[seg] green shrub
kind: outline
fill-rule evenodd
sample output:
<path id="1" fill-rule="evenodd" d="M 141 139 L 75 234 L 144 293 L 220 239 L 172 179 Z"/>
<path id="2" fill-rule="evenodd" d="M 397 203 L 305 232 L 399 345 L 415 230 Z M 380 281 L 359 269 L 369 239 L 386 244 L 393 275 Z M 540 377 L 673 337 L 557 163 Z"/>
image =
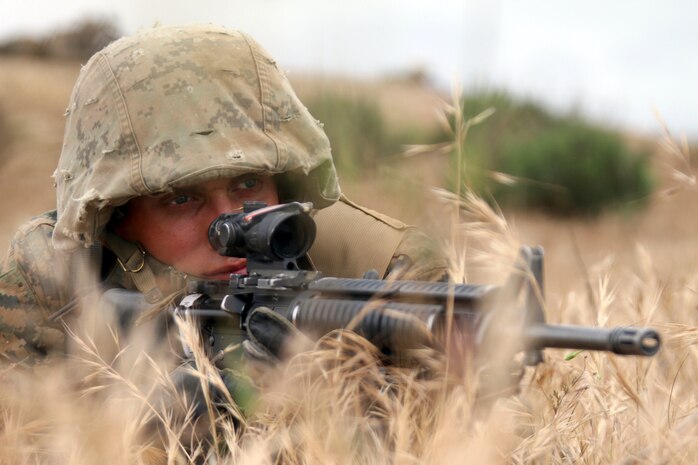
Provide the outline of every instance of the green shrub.
<path id="1" fill-rule="evenodd" d="M 494 108 L 495 112 L 480 124 L 469 129 L 463 150 L 460 174 L 455 167 L 457 162 L 455 152 L 452 158 L 453 169 L 449 170 L 447 182 L 453 188 L 458 181 L 479 192 L 489 190 L 486 171 L 502 171 L 502 147 L 510 141 L 515 142 L 528 141 L 544 128 L 550 126 L 554 118 L 542 107 L 531 101 L 517 100 L 505 92 L 493 91 L 468 94 L 462 99 L 461 108 L 464 121 L 473 118 L 490 108 Z M 445 133 L 437 137 L 436 142 L 443 142 L 449 138 Z"/>
<path id="2" fill-rule="evenodd" d="M 494 196 L 503 203 L 526 207 L 536 207 L 558 214 L 597 214 L 607 207 L 631 205 L 645 198 L 651 191 L 652 185 L 647 155 L 630 151 L 623 143 L 619 135 L 581 123 L 563 122 L 541 131 L 534 139 L 520 143 L 510 142 L 502 148 L 501 171 L 522 179 L 509 186 L 493 185 Z"/>
<path id="3" fill-rule="evenodd" d="M 526 208 L 542 209 L 557 214 L 573 214 L 594 215 L 607 207 L 635 205 L 650 194 L 653 185 L 647 155 L 629 149 L 617 133 L 593 127 L 574 115 L 556 116 L 535 102 L 523 100 L 519 101 L 503 92 L 487 92 L 466 96 L 462 102 L 464 118 L 470 118 L 493 106 L 495 113 L 481 124 L 470 129 L 465 143 L 462 163 L 463 171 L 452 170 L 451 181 L 465 182 L 477 191 L 491 193 L 493 198 L 500 204 Z M 492 177 L 493 172 L 515 177 L 510 183 L 502 183 L 502 177 Z"/>

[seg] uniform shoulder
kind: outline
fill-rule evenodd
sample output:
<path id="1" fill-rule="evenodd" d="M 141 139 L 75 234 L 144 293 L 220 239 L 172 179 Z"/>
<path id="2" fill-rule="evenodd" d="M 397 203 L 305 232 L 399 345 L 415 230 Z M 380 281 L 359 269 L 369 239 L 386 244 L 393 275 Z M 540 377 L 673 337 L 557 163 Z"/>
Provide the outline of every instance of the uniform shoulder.
<path id="1" fill-rule="evenodd" d="M 35 296 L 38 305 L 47 312 L 59 307 L 67 300 L 67 292 L 63 283 L 67 276 L 67 264 L 68 258 L 65 253 L 54 250 L 52 238 L 56 222 L 56 211 L 50 211 L 33 218 L 20 226 L 12 241 L 5 260 L 5 269 L 14 268 L 22 277 Z"/>
<path id="2" fill-rule="evenodd" d="M 15 235 L 0 271 L 0 354 L 6 359 L 17 361 L 33 359 L 37 355 L 42 356 L 62 348 L 63 344 L 63 334 L 58 325 L 49 323 L 47 319 L 48 314 L 62 304 L 56 298 L 56 288 L 52 279 L 46 278 L 61 268 L 54 259 L 50 240 L 56 215 L 50 212 L 33 219 L 21 226 Z M 47 258 L 48 262 L 42 262 L 39 257 Z"/>
<path id="3" fill-rule="evenodd" d="M 395 219 L 359 205 L 342 196 L 334 205 L 315 212 L 314 218 L 317 224 L 317 237 L 309 256 L 316 267 L 326 275 L 340 277 L 360 277 L 370 269 L 374 269 L 383 277 L 394 267 L 397 258 L 403 257 L 402 262 L 411 265 L 419 263 L 424 264 L 422 259 L 428 256 L 430 261 L 435 254 L 425 253 L 433 248 L 427 237 L 415 228 Z M 442 268 L 441 262 L 437 267 Z"/>
<path id="4" fill-rule="evenodd" d="M 50 242 L 55 227 L 56 219 L 56 211 L 54 210 L 42 214 L 32 218 L 21 225 L 16 232 L 10 244 L 10 250 L 18 250 L 25 249 L 29 244 L 33 246 L 47 242 Z"/>
<path id="5" fill-rule="evenodd" d="M 370 269 L 374 269 L 381 275 L 386 273 L 396 249 L 402 240 L 407 228 L 403 223 L 349 201 L 344 195 L 338 201 L 329 207 L 314 212 L 314 217 L 317 227 L 316 239 L 309 253 L 310 258 L 316 268 L 328 276 L 358 278 Z"/>
<path id="6" fill-rule="evenodd" d="M 35 262 L 39 261 L 43 258 L 52 258 L 56 253 L 51 242 L 56 221 L 56 211 L 49 211 L 33 218 L 29 220 L 20 226 L 14 236 L 11 242 L 7 257 L 13 259 L 22 267 L 27 267 L 29 270 Z"/>

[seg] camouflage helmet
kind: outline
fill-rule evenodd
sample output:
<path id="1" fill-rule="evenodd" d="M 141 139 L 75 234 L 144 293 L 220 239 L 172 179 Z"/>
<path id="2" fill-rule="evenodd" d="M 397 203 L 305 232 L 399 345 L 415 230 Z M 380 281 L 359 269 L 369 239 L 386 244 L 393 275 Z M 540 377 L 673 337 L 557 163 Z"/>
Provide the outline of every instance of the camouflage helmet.
<path id="1" fill-rule="evenodd" d="M 321 127 L 302 104 L 270 55 L 248 36 L 240 32 L 207 25 L 154 28 L 114 42 L 92 57 L 81 71 L 70 100 L 61 156 L 55 173 L 58 219 L 53 239 L 56 249 L 69 250 L 98 241 L 115 208 L 131 199 L 213 179 L 251 173 L 278 175 L 283 184 L 296 187 L 292 195 L 293 199 L 312 201 L 318 209 L 328 205 L 339 198 L 339 189 L 328 140 Z"/>

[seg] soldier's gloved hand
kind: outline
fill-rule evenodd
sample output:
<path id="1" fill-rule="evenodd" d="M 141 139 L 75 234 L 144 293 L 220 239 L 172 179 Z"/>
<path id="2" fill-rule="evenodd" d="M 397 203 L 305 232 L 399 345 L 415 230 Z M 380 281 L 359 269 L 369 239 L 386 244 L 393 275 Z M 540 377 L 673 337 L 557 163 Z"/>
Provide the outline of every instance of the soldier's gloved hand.
<path id="1" fill-rule="evenodd" d="M 224 412 L 230 412 L 230 400 L 234 403 L 244 416 L 251 411 L 257 396 L 257 392 L 252 379 L 242 372 L 231 368 L 225 368 L 217 372 L 221 377 L 220 382 L 204 381 L 203 376 L 195 367 L 193 362 L 187 362 L 170 373 L 170 378 L 181 400 L 186 400 L 179 413 L 186 414 L 187 409 L 191 411 L 192 422 L 201 422 L 201 418 L 207 416 L 209 406 L 220 414 Z"/>
<path id="2" fill-rule="evenodd" d="M 265 364 L 275 364 L 298 353 L 311 349 L 313 345 L 311 341 L 296 328 L 285 318 L 278 313 L 266 307 L 258 307 L 247 316 L 247 338 L 242 344 L 249 362 L 261 362 Z"/>
<path id="3" fill-rule="evenodd" d="M 224 401 L 225 396 L 217 387 L 210 383 L 206 383 L 208 393 L 204 394 L 204 387 L 202 384 L 202 375 L 197 372 L 193 362 L 188 362 L 179 366 L 170 373 L 170 378 L 177 392 L 186 402 L 184 406 L 191 409 L 195 419 L 207 413 L 207 402 L 206 397 L 209 396 L 209 401 L 215 403 Z"/>

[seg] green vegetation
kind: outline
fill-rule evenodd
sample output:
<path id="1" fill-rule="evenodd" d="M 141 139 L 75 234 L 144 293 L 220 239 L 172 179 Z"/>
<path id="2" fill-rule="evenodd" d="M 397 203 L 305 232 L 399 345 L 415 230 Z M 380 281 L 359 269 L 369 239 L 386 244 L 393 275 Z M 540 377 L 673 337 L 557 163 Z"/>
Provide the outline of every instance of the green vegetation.
<path id="1" fill-rule="evenodd" d="M 482 93 L 464 97 L 462 105 L 465 119 L 471 118 L 491 107 L 496 109 L 495 113 L 480 125 L 470 128 L 465 144 L 462 173 L 459 178 L 479 192 L 488 192 L 499 204 L 519 207 L 541 209 L 555 214 L 572 215 L 594 215 L 608 207 L 635 206 L 651 193 L 653 183 L 647 154 L 629 149 L 618 133 L 596 127 L 573 115 L 556 116 L 531 101 L 518 101 L 504 93 Z M 450 183 L 456 182 L 455 171 Z"/>
<path id="2" fill-rule="evenodd" d="M 460 181 L 503 206 L 544 210 L 557 215 L 595 215 L 608 208 L 637 207 L 651 192 L 653 183 L 647 154 L 629 148 L 617 132 L 597 127 L 574 115 L 555 115 L 536 102 L 516 99 L 504 92 L 485 92 L 466 96 L 462 101 L 463 119 L 468 120 L 491 108 L 496 111 L 480 124 L 470 127 L 463 147 L 460 175 L 457 169 L 456 154 L 452 155 L 453 168 L 446 175 L 451 186 Z M 350 180 L 376 173 L 380 162 L 402 152 L 402 145 L 448 141 L 451 136 L 439 131 L 427 134 L 406 127 L 392 128 L 387 125 L 378 105 L 372 101 L 325 93 L 308 101 L 310 112 L 322 122 L 331 142 L 335 161 L 342 178 Z"/>
<path id="3" fill-rule="evenodd" d="M 606 206 L 627 206 L 643 199 L 651 192 L 652 184 L 646 155 L 630 151 L 622 142 L 617 134 L 592 127 L 584 123 L 563 121 L 541 131 L 535 139 L 517 144 L 511 143 L 503 147 L 502 171 L 532 182 L 520 181 L 509 186 L 499 185 L 493 191 L 496 197 L 510 204 L 528 207 L 539 207 L 558 214 L 597 214 Z"/>
<path id="4" fill-rule="evenodd" d="M 353 178 L 375 172 L 377 165 L 380 161 L 402 152 L 404 144 L 423 142 L 415 131 L 404 128 L 398 131 L 388 127 L 377 104 L 368 100 L 345 97 L 336 94 L 326 93 L 307 101 L 307 106 L 312 115 L 323 123 L 324 129 L 331 143 L 334 161 L 342 178 Z"/>

